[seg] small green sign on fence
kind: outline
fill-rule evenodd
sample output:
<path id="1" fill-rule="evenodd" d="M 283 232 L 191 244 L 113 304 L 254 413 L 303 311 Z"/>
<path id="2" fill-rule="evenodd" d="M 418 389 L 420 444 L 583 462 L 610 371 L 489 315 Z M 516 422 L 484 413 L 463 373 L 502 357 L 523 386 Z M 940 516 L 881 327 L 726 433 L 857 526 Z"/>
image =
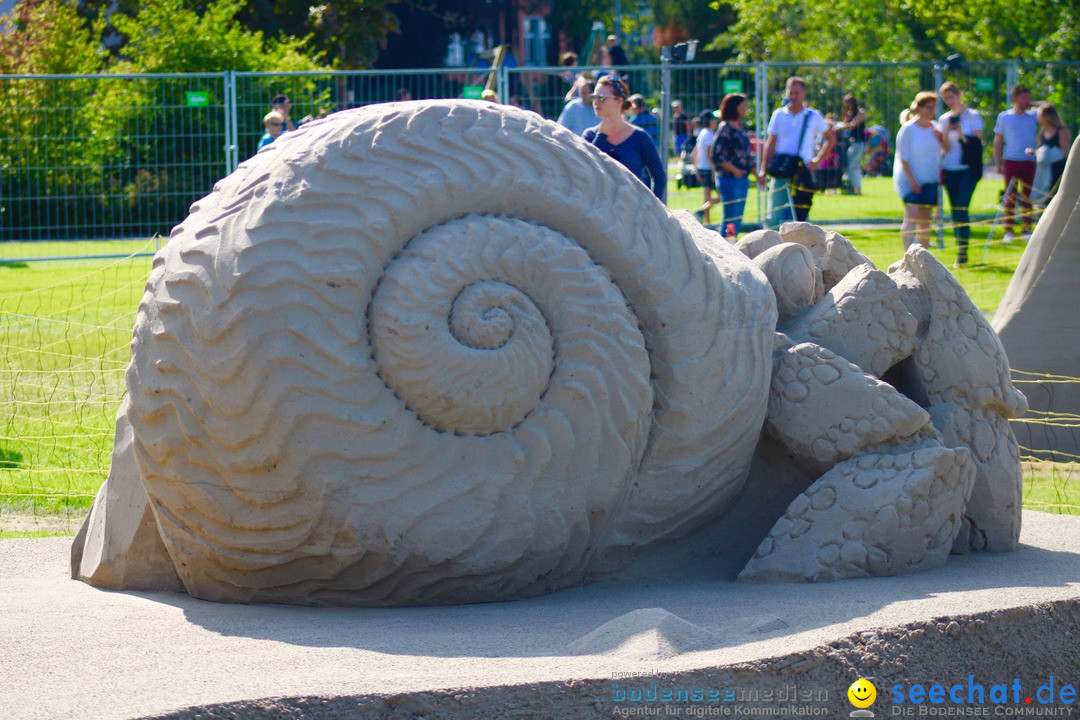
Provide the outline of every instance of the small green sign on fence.
<path id="1" fill-rule="evenodd" d="M 983 92 L 989 92 L 994 90 L 994 82 L 992 77 L 977 77 L 975 80 L 975 90 Z"/>
<path id="2" fill-rule="evenodd" d="M 482 99 L 482 94 L 485 86 L 468 85 L 463 87 L 463 99 L 475 99 L 477 100 Z"/>
<path id="3" fill-rule="evenodd" d="M 742 79 L 726 79 L 722 81 L 722 90 L 724 94 L 733 93 L 739 93 L 743 92 L 744 85 Z"/>
<path id="4" fill-rule="evenodd" d="M 209 93 L 206 91 L 186 91 L 186 105 L 190 107 L 205 107 L 209 105 Z"/>

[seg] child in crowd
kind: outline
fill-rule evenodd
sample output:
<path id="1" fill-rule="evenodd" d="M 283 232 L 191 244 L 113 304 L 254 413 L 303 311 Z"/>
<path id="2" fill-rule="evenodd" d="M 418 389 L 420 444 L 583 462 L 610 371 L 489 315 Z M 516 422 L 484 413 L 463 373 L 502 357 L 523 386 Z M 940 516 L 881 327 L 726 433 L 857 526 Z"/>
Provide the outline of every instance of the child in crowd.
<path id="1" fill-rule="evenodd" d="M 284 129 L 285 119 L 278 111 L 271 111 L 265 115 L 263 120 L 265 132 L 258 144 L 257 150 L 261 150 L 266 146 L 274 142 L 282 133 Z"/>

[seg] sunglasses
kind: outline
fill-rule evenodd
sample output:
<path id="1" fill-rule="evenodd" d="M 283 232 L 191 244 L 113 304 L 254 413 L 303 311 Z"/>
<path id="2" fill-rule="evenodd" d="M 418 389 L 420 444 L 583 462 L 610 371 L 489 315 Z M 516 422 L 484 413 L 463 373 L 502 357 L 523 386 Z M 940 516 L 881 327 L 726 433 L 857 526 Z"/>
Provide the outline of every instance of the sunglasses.
<path id="1" fill-rule="evenodd" d="M 609 96 L 594 94 L 592 97 L 592 102 L 595 104 L 599 104 L 609 99 L 614 99 L 614 96 Z"/>
<path id="2" fill-rule="evenodd" d="M 279 127 L 283 126 L 283 123 L 277 122 L 272 122 L 268 124 L 271 127 Z"/>

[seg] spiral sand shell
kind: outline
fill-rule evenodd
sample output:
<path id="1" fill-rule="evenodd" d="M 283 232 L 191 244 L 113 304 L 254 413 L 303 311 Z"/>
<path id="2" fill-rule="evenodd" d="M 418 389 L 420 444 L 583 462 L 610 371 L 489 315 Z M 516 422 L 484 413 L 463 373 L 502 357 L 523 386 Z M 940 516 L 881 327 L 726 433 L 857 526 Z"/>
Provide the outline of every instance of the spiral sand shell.
<path id="1" fill-rule="evenodd" d="M 560 127 L 533 115 L 479 102 L 406 103 L 338 113 L 286 136 L 246 163 L 197 203 L 156 260 L 137 320 L 128 377 L 136 459 L 162 536 L 187 592 L 202 599 L 340 604 L 419 604 L 511 598 L 569 585 L 631 548 L 690 531 L 728 508 L 745 478 L 765 413 L 776 310 L 766 279 L 740 255 L 706 230 L 685 227 L 614 161 Z"/>

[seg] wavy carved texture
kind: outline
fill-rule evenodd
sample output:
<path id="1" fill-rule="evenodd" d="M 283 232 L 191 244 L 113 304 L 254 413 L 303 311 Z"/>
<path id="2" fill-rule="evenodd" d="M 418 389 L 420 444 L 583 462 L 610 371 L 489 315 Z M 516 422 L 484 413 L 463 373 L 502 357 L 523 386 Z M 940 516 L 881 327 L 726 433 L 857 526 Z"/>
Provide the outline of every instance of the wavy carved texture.
<path id="1" fill-rule="evenodd" d="M 430 102 L 389 105 L 336 114 L 289 134 L 246 163 L 197 203 L 156 259 L 136 323 L 128 376 L 137 461 L 163 537 L 188 593 L 209 600 L 371 605 L 419 604 L 504 599 L 576 583 L 605 548 L 646 543 L 694 528 L 725 509 L 743 482 L 764 416 L 775 309 L 764 278 L 727 245 L 685 228 L 619 165 L 561 128 L 534 115 L 480 103 Z"/>

